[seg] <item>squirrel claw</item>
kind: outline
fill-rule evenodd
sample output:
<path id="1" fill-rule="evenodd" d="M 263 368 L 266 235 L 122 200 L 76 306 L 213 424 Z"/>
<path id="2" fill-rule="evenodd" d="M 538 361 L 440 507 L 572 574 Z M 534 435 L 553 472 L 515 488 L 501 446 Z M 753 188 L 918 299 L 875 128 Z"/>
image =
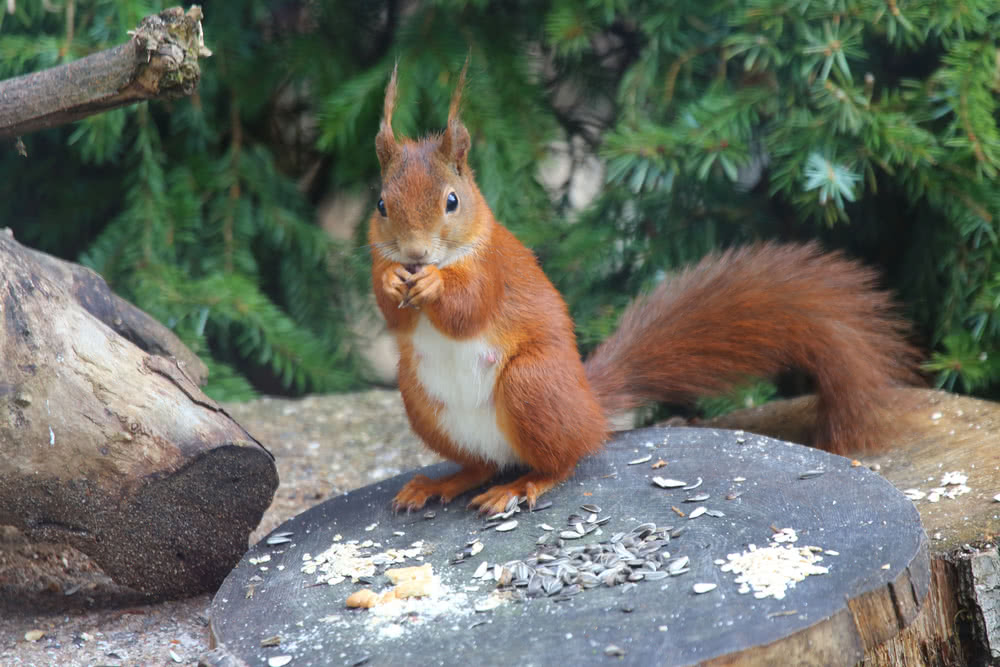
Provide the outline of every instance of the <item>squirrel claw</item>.
<path id="1" fill-rule="evenodd" d="M 479 485 L 491 477 L 495 471 L 492 467 L 484 466 L 472 466 L 464 468 L 458 472 L 439 479 L 433 479 L 421 474 L 416 475 L 407 482 L 394 498 L 393 509 L 398 512 L 403 509 L 412 510 L 421 509 L 432 497 L 439 497 L 442 504 L 447 504 L 456 496 Z"/>
<path id="2" fill-rule="evenodd" d="M 504 512 L 511 498 L 518 497 L 526 498 L 529 508 L 533 508 L 537 501 L 538 497 L 555 486 L 571 474 L 571 470 L 562 473 L 548 474 L 536 472 L 527 474 L 510 483 L 494 486 L 470 500 L 470 506 L 478 507 L 481 514 L 493 514 Z"/>

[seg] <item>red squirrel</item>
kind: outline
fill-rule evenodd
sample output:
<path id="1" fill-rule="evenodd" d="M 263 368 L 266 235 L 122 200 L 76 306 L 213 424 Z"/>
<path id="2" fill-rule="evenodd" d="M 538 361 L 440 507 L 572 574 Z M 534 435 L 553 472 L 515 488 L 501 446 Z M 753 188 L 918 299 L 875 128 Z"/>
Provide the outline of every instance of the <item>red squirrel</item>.
<path id="1" fill-rule="evenodd" d="M 485 513 L 502 512 L 514 496 L 526 497 L 529 504 L 571 475 L 579 458 L 599 451 L 610 433 L 609 416 L 651 401 L 678 403 L 729 389 L 752 376 L 768 376 L 794 366 L 812 374 L 819 398 L 815 445 L 836 453 L 876 450 L 880 444 L 877 408 L 888 386 L 913 380 L 916 353 L 905 340 L 906 325 L 893 314 L 890 296 L 874 288 L 876 273 L 838 254 L 823 254 L 816 245 L 762 243 L 709 256 L 635 301 L 626 311 L 616 332 L 582 362 L 566 304 L 539 266 L 534 255 L 496 220 L 477 186 L 467 160 L 471 141 L 458 113 L 465 76 L 464 68 L 454 92 L 444 133 L 417 140 L 395 137 L 391 126 L 398 82 L 395 69 L 388 85 L 376 145 L 383 186 L 369 229 L 375 299 L 396 339 L 400 353 L 398 382 L 412 428 L 433 451 L 461 465 L 460 471 L 437 480 L 417 474 L 395 495 L 395 509 L 418 509 L 434 496 L 445 502 L 490 480 L 498 471 L 517 464 L 530 470 L 513 482 L 496 485 L 473 497 L 470 504 Z"/>

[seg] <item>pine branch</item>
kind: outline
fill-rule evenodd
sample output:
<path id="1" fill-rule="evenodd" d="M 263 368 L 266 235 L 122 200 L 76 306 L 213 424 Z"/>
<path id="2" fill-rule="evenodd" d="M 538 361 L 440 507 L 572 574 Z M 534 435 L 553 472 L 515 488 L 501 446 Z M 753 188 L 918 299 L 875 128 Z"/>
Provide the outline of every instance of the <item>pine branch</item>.
<path id="1" fill-rule="evenodd" d="M 189 95 L 194 91 L 200 78 L 198 59 L 212 54 L 204 45 L 201 23 L 202 13 L 199 6 L 193 4 L 186 14 L 178 6 L 141 20 L 128 42 L 64 65 L 0 82 L 0 138 L 10 138 L 75 121 L 90 115 L 147 99 L 169 99 Z"/>

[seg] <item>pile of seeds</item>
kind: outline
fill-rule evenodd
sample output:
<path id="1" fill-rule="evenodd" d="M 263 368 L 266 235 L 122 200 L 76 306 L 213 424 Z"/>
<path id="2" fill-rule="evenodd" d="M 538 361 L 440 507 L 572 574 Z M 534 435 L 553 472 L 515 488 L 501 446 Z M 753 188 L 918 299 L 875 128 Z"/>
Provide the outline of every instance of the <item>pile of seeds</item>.
<path id="1" fill-rule="evenodd" d="M 558 531 L 547 523 L 538 525 L 545 532 L 538 540 L 539 548 L 528 558 L 491 565 L 483 561 L 472 576 L 477 579 L 496 582 L 499 589 L 509 591 L 517 597 L 550 597 L 557 601 L 566 600 L 587 590 L 602 587 L 623 586 L 623 592 L 643 581 L 657 581 L 689 572 L 689 557 L 674 557 L 664 548 L 682 533 L 682 529 L 650 523 L 639 524 L 627 532 L 620 532 L 601 542 L 576 545 L 571 542 L 593 533 L 600 535 L 601 528 L 611 517 L 598 517 L 602 509 L 594 505 L 583 505 L 586 516 L 574 513 L 567 518 L 570 529 Z M 465 551 L 470 552 L 474 547 L 475 539 Z"/>
<path id="2" fill-rule="evenodd" d="M 356 583 L 359 579 L 374 576 L 378 567 L 385 565 L 402 563 L 408 559 L 421 560 L 424 549 L 423 541 L 414 542 L 409 548 L 390 548 L 380 552 L 372 551 L 381 548 L 381 544 L 370 540 L 341 542 L 341 536 L 337 535 L 329 548 L 314 556 L 308 553 L 302 555 L 303 564 L 301 571 L 306 574 L 318 574 L 316 583 L 338 584 L 348 579 Z"/>
<path id="3" fill-rule="evenodd" d="M 786 528 L 778 532 L 766 547 L 758 548 L 752 543 L 745 552 L 729 554 L 725 560 L 721 559 L 715 561 L 722 571 L 736 574 L 735 583 L 739 584 L 738 593 L 743 594 L 753 593 L 755 598 L 772 597 L 776 599 L 783 599 L 788 588 L 792 588 L 808 576 L 827 574 L 829 569 L 818 564 L 823 558 L 821 553 L 834 556 L 839 554 L 834 551 L 822 549 L 814 546 L 798 547 L 782 543 L 798 541 L 794 529 Z"/>

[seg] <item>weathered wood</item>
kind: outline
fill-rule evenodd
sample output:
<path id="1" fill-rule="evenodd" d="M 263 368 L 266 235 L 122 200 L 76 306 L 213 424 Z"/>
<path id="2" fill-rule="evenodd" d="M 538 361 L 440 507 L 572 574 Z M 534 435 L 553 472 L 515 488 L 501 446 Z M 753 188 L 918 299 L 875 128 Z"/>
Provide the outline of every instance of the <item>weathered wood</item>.
<path id="1" fill-rule="evenodd" d="M 201 9 L 196 4 L 186 13 L 178 6 L 145 18 L 133 32 L 128 42 L 63 65 L 0 82 L 0 138 L 9 138 L 68 123 L 90 115 L 143 100 L 157 98 L 167 99 L 189 95 L 194 91 L 200 78 L 198 59 L 212 54 L 204 45 L 201 24 Z"/>
<path id="2" fill-rule="evenodd" d="M 196 355 L 170 330 L 146 313 L 115 294 L 98 274 L 85 266 L 61 260 L 50 255 L 21 246 L 19 250 L 39 266 L 52 281 L 66 287 L 79 306 L 121 336 L 149 354 L 175 359 L 179 368 L 197 385 L 204 385 L 208 376 L 208 369 L 204 362 Z M 0 237 L 12 238 L 12 230 L 1 229 Z"/>
<path id="3" fill-rule="evenodd" d="M 936 666 L 985 665 L 1000 660 L 1000 564 L 995 543 L 1000 527 L 1000 506 L 992 499 L 1000 490 L 1000 404 L 925 389 L 900 389 L 883 409 L 893 426 L 886 454 L 860 457 L 863 462 L 881 473 L 898 488 L 926 491 L 939 486 L 943 472 L 960 471 L 968 475 L 969 493 L 931 503 L 926 498 L 914 501 L 928 536 L 933 563 L 930 601 L 909 628 L 867 655 L 865 665 L 929 665 Z M 710 421 L 713 425 L 808 441 L 814 419 L 814 403 L 810 396 L 786 401 L 778 401 Z"/>
<path id="4" fill-rule="evenodd" d="M 214 589 L 246 549 L 248 536 L 272 498 L 278 480 L 271 455 L 199 389 L 176 359 L 148 354 L 113 331 L 90 312 L 108 304 L 108 293 L 85 271 L 68 271 L 64 265 L 22 247 L 8 233 L 0 233 L 0 522 L 16 526 L 33 540 L 68 543 L 89 555 L 115 580 L 149 594 L 182 595 Z M 180 344 L 175 340 L 163 344 L 167 350 Z M 162 342 L 171 337 L 152 335 Z"/>
<path id="5" fill-rule="evenodd" d="M 617 664 L 657 665 L 851 665 L 918 616 L 930 579 L 926 540 L 913 504 L 873 471 L 824 452 L 765 438 L 707 429 L 667 428 L 624 432 L 603 452 L 582 462 L 574 477 L 542 498 L 554 504 L 541 512 L 516 514 L 519 525 L 513 532 L 496 533 L 463 504 L 471 494 L 447 506 L 433 505 L 434 519 L 391 512 L 391 500 L 410 473 L 331 499 L 288 521 L 274 532 L 291 532 L 291 543 L 268 545 L 266 540 L 254 546 L 217 592 L 210 613 L 214 645 L 248 664 L 265 664 L 269 657 L 292 655 L 292 664 L 329 665 L 364 664 L 587 664 L 607 659 L 604 648 L 613 643 L 625 652 Z M 632 591 L 602 585 L 560 602 L 553 598 L 511 599 L 488 612 L 477 614 L 470 609 L 496 587 L 471 578 L 482 560 L 492 564 L 525 558 L 535 551 L 542 521 L 567 531 L 567 516 L 585 503 L 595 503 L 611 521 L 598 533 L 564 543 L 571 547 L 597 542 L 647 521 L 683 529 L 666 547 L 674 557 L 689 556 L 690 572 L 655 582 L 641 582 Z M 389 628 L 374 621 L 375 612 L 344 609 L 346 596 L 364 585 L 347 581 L 331 587 L 302 572 L 304 557 L 353 539 L 374 541 L 373 552 L 424 542 L 424 558 L 446 586 L 468 598 L 441 611 L 418 607 Z M 806 578 L 779 600 L 738 594 L 732 575 L 721 571 L 715 561 L 752 544 L 762 546 L 782 527 L 796 528 L 799 546 L 813 545 L 840 552 L 823 558 L 831 573 Z M 697 505 L 683 500 L 694 493 L 709 493 L 705 507 L 724 511 L 725 517 L 682 518 L 671 507 L 687 513 Z M 657 475 L 701 483 L 696 491 L 658 488 L 650 482 Z M 451 559 L 476 537 L 484 543 L 482 552 L 456 565 Z M 718 583 L 718 589 L 700 596 L 691 593 L 694 582 Z M 434 477 L 455 469 L 450 463 L 419 471 Z M 378 573 L 367 586 L 381 591 L 387 585 Z M 648 452 L 652 460 L 635 466 L 626 463 Z M 817 468 L 825 473 L 801 478 L 800 474 Z M 666 466 L 650 468 L 661 457 Z M 277 645 L 260 646 L 265 637 Z"/>

